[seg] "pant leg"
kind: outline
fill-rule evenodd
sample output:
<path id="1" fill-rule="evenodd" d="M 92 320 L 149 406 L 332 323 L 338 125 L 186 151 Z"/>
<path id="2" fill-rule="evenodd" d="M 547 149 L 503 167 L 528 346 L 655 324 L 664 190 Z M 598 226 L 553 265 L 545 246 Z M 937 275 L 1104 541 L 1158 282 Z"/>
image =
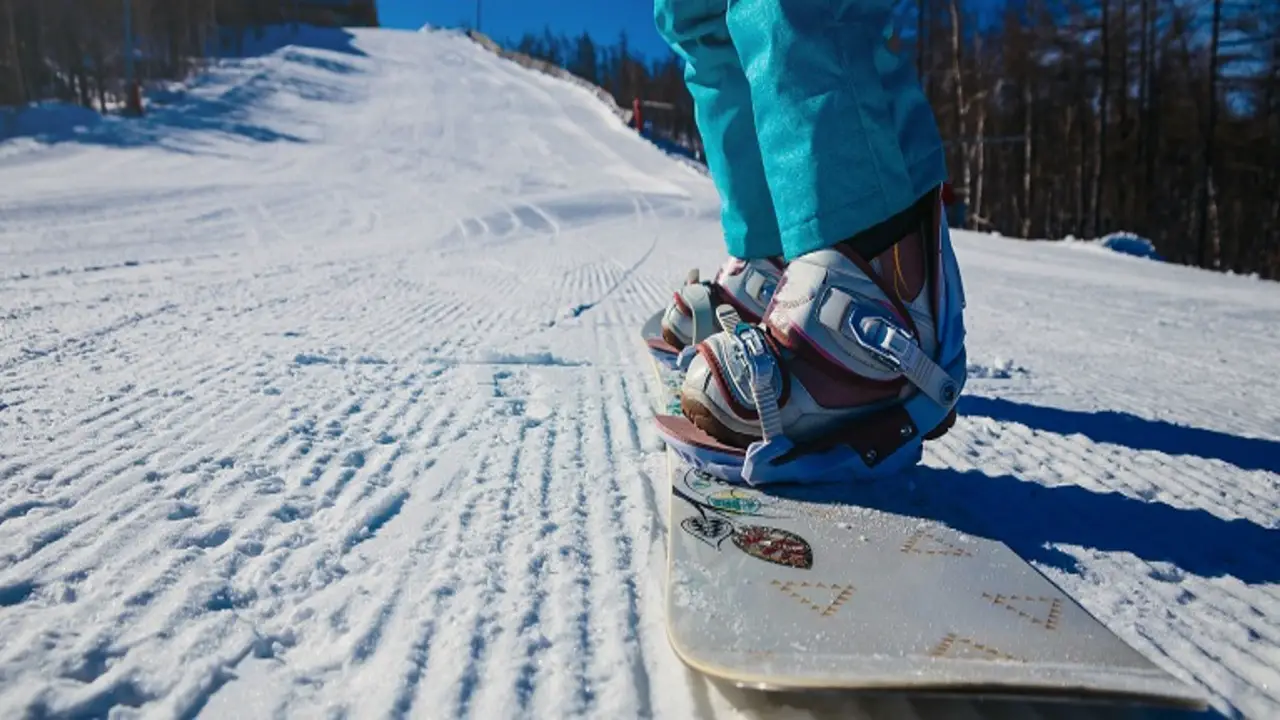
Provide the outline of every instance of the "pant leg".
<path id="1" fill-rule="evenodd" d="M 728 254 L 736 258 L 753 259 L 783 255 L 783 249 L 768 185 L 766 181 L 751 108 L 750 88 L 726 27 L 725 16 L 729 0 L 655 0 L 655 21 L 659 32 L 685 63 L 685 80 L 694 102 L 695 119 L 704 144 L 707 163 L 720 197 L 722 222 Z"/>
<path id="2" fill-rule="evenodd" d="M 787 258 L 829 247 L 904 210 L 945 179 L 945 160 L 937 124 L 909 63 L 888 51 L 886 34 L 893 0 L 731 0 L 726 21 L 749 85 L 758 139 Z"/>

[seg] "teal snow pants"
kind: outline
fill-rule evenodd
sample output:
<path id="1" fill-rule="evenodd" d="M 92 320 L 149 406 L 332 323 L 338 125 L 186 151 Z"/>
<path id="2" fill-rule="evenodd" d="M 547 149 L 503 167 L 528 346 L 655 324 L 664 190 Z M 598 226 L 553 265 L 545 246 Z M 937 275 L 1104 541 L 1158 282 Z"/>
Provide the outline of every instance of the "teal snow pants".
<path id="1" fill-rule="evenodd" d="M 946 173 L 942 144 L 935 120 L 910 64 L 887 48 L 892 0 L 654 0 L 657 29 L 685 63 L 685 80 L 694 101 L 695 118 L 703 139 L 707 162 L 721 199 L 723 229 L 729 255 L 746 259 L 782 255 L 788 259 L 836 244 L 904 210 L 944 181 Z"/>

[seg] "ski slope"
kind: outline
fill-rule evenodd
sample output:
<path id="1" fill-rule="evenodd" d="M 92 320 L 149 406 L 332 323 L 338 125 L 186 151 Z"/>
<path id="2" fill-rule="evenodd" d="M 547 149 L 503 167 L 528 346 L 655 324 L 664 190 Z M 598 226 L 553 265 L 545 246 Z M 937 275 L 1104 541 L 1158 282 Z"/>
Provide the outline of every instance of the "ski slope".
<path id="1" fill-rule="evenodd" d="M 72 122 L 0 143 L 0 717 L 42 717 L 1058 718 L 1062 709 L 933 699 L 769 696 L 712 685 L 686 671 L 668 648 L 661 616 L 666 512 L 663 452 L 648 411 L 651 376 L 636 333 L 692 266 L 709 271 L 721 262 L 715 191 L 707 177 L 638 139 L 588 91 L 505 62 L 454 33 L 310 32 L 271 54 L 221 64 L 137 122 Z M 959 422 L 896 495 L 898 506 L 1010 544 L 1129 643 L 1211 699 L 1214 717 L 1280 718 L 1280 290 L 1275 284 L 1154 263 L 1080 245 L 1010 240 L 956 232 L 969 300 L 971 380 Z"/>

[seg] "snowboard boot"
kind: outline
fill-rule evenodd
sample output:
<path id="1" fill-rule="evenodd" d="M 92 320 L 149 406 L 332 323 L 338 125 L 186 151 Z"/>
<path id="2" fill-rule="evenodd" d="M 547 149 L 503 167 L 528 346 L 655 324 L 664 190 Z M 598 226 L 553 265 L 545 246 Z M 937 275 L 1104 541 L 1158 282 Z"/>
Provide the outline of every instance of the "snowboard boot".
<path id="1" fill-rule="evenodd" d="M 757 322 L 761 320 L 785 268 L 785 264 L 781 257 L 747 260 L 730 257 L 721 267 L 711 282 L 700 282 L 697 269 L 692 270 L 684 287 L 674 293 L 673 301 L 665 310 L 661 323 L 662 338 L 672 351 L 678 353 L 688 347 L 694 346 L 718 332 L 722 331 L 715 309 L 723 304 L 731 307 L 740 318 L 748 322 Z"/>
<path id="2" fill-rule="evenodd" d="M 920 461 L 923 440 L 942 436 L 956 419 L 954 409 L 965 380 L 963 289 L 936 191 L 904 213 L 848 241 L 798 257 L 789 264 L 760 322 L 753 322 L 725 307 L 717 308 L 724 329 L 697 344 L 695 357 L 688 358 L 681 402 L 683 417 L 659 418 L 660 429 L 670 445 L 688 461 L 721 478 L 756 483 L 817 480 L 826 475 L 870 477 L 897 472 Z"/>

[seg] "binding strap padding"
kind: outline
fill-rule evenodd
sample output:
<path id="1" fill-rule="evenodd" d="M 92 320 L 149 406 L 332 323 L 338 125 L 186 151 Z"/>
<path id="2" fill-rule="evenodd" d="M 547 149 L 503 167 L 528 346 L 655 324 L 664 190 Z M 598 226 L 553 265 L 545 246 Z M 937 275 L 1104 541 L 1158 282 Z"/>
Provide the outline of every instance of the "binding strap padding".
<path id="1" fill-rule="evenodd" d="M 906 236 L 922 230 L 923 221 L 933 215 L 932 208 L 938 201 L 938 191 L 935 187 L 927 192 L 906 209 L 875 225 L 839 243 L 837 247 L 847 255 L 856 255 L 865 261 L 871 261 L 895 245 Z"/>

